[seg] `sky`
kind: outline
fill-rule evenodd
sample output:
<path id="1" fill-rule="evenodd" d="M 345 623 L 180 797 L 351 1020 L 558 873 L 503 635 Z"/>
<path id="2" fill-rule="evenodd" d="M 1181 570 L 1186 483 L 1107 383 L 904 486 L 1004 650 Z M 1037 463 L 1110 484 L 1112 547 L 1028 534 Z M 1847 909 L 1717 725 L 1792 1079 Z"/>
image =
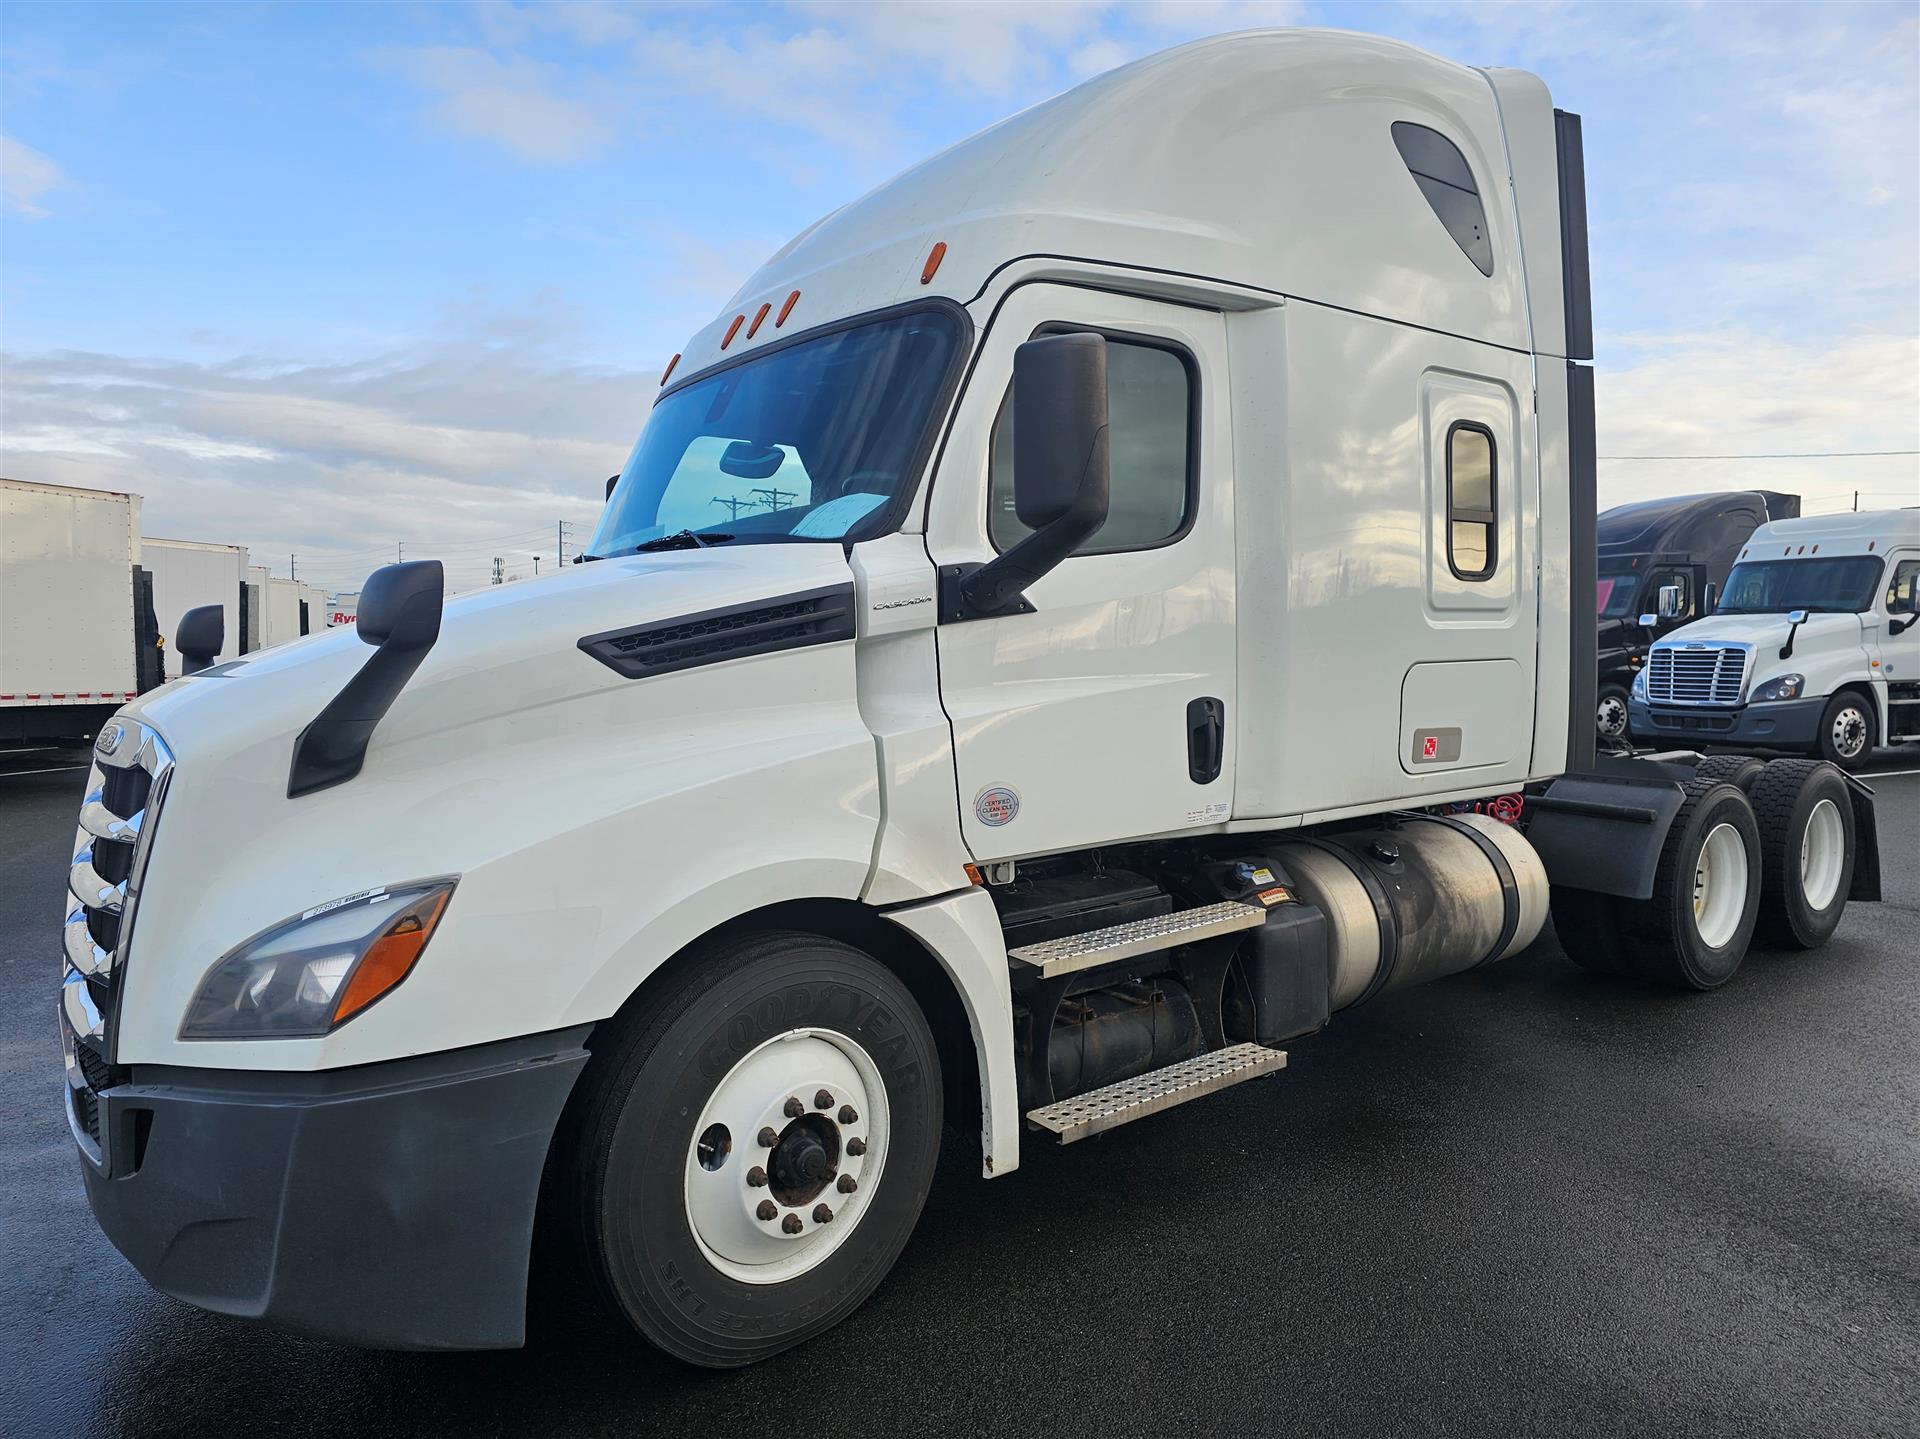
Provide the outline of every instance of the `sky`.
<path id="1" fill-rule="evenodd" d="M 496 554 L 519 576 L 584 540 L 651 401 L 662 365 L 792 233 L 927 155 L 1098 72 L 1187 39 L 1259 25 L 1309 24 L 1388 34 L 1466 63 L 1533 69 L 1584 122 L 1597 342 L 1601 502 L 1748 485 L 1801 492 L 1811 511 L 1920 502 L 1920 44 L 1920 6 L 1019 3 L 109 5 L 8 3 L 0 14 L 0 474 L 141 493 L 146 534 L 247 544 L 255 561 L 342 590 L 397 553 L 444 556 L 453 589 L 484 582 Z M 1833 452 L 1908 451 L 1800 459 L 1630 459 Z"/>

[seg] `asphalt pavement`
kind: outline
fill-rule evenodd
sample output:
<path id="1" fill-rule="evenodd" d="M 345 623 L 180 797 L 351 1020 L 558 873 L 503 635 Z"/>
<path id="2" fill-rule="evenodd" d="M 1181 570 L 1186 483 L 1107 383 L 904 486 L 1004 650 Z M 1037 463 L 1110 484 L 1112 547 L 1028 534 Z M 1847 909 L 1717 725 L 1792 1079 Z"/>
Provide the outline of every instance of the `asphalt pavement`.
<path id="1" fill-rule="evenodd" d="M 926 1433 L 1446 1435 L 1920 1435 L 1920 753 L 1887 755 L 1877 779 L 1886 902 L 1851 906 L 1832 944 L 1811 955 L 1757 952 L 1721 992 L 1693 997 L 1591 979 L 1566 960 L 1551 935 L 1495 969 L 1386 997 L 1293 1046 L 1287 1071 L 1064 1150 L 1029 1143 L 1017 1173 L 984 1183 L 956 1143 L 904 1259 L 871 1302 L 823 1339 L 746 1372 L 688 1371 L 564 1301 L 543 1305 L 525 1351 L 441 1356 L 362 1352 L 203 1313 L 151 1291 L 94 1227 L 59 1103 L 57 913 L 84 771 L 58 752 L 0 761 L 0 1435 L 328 1434 L 852 1436 Z"/>

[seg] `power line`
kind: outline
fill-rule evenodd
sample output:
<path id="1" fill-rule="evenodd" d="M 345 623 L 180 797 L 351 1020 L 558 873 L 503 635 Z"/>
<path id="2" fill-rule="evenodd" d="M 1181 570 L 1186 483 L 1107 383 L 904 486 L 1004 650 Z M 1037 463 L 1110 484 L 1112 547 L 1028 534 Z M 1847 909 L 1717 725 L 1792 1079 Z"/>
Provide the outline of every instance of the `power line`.
<path id="1" fill-rule="evenodd" d="M 1861 451 L 1679 455 L 1678 454 L 1598 455 L 1598 459 L 1618 461 L 1754 460 L 1774 460 L 1870 457 L 1903 457 L 1920 455 L 1920 450 L 1873 450 Z"/>

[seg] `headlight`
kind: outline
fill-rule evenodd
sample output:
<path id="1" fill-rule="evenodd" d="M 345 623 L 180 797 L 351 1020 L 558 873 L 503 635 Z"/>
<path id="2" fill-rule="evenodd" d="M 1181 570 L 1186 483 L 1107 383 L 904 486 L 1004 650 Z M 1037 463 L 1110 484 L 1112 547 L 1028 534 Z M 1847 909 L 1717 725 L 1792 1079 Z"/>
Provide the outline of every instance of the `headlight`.
<path id="1" fill-rule="evenodd" d="M 1631 691 L 1634 696 L 1641 698 L 1645 698 L 1647 694 L 1647 672 L 1643 667 L 1634 674 L 1631 685 Z"/>
<path id="2" fill-rule="evenodd" d="M 322 1036 L 365 1009 L 407 977 L 432 935 L 456 883 L 446 879 L 368 892 L 327 903 L 262 932 L 227 954 L 209 970 L 188 1010 L 180 1032 L 183 1040 Z"/>
<path id="3" fill-rule="evenodd" d="M 1751 695 L 1752 702 L 1767 702 L 1789 700 L 1799 697 L 1805 685 L 1804 675 L 1796 673 L 1789 673 L 1770 679 L 1756 688 Z"/>

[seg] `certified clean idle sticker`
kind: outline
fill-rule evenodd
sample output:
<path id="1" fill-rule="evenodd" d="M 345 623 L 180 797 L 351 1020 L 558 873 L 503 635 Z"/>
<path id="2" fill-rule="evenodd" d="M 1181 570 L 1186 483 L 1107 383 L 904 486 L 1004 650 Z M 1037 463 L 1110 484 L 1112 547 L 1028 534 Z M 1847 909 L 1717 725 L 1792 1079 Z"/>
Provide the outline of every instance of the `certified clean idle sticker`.
<path id="1" fill-rule="evenodd" d="M 1011 822 L 1018 815 L 1020 800 L 1016 790 L 1004 785 L 994 785 L 982 789 L 976 796 L 973 803 L 976 818 L 983 824 L 990 827 L 1001 827 Z"/>

